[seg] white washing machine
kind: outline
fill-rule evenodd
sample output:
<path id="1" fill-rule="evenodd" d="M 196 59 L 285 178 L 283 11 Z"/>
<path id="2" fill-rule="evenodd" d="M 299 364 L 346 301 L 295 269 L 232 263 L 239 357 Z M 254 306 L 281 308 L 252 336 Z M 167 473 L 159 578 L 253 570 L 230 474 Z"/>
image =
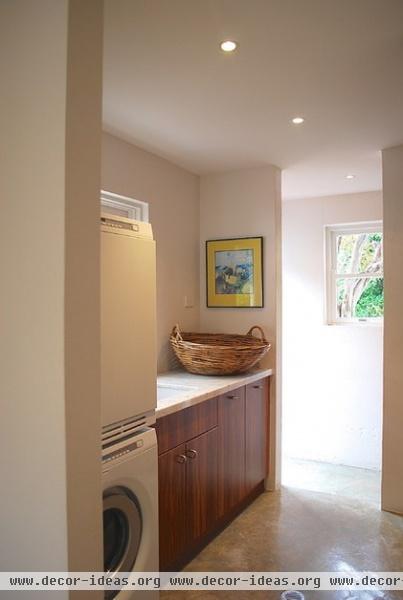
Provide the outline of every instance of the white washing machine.
<path id="1" fill-rule="evenodd" d="M 158 465 L 157 442 L 155 429 L 145 428 L 138 431 L 114 440 L 103 443 L 102 460 L 103 492 L 104 571 L 111 577 L 124 572 L 159 572 L 158 521 Z M 156 600 L 159 596 L 158 591 L 126 591 L 113 590 L 105 592 L 105 600 Z"/>

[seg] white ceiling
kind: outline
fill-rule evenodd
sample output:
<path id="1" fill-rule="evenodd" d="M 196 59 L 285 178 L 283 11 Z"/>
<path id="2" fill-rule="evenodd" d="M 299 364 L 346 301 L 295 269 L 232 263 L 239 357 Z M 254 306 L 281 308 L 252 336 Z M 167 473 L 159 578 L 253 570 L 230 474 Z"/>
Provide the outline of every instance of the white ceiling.
<path id="1" fill-rule="evenodd" d="M 403 0 L 105 0 L 104 127 L 109 131 L 196 173 L 205 173 L 274 163 L 284 169 L 283 194 L 286 198 L 357 192 L 381 188 L 380 149 L 403 143 Z M 239 48 L 232 56 L 220 52 L 219 41 L 229 38 L 239 41 Z M 296 115 L 303 115 L 307 121 L 301 126 L 290 125 L 290 118 Z M 345 180 L 346 173 L 356 174 L 353 180 Z"/>

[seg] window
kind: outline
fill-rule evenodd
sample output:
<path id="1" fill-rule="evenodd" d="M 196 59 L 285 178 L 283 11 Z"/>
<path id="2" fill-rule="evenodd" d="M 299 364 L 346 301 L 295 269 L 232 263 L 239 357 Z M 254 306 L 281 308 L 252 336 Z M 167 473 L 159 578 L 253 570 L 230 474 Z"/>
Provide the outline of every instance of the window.
<path id="1" fill-rule="evenodd" d="M 329 324 L 369 322 L 382 322 L 384 306 L 383 253 L 383 243 L 382 222 L 374 223 L 359 223 L 341 226 L 326 227 L 327 269 L 327 319 Z"/>
<path id="2" fill-rule="evenodd" d="M 101 209 L 103 213 L 105 213 L 120 216 L 131 219 L 148 222 L 149 218 L 148 203 L 140 201 L 134 199 L 109 192 L 101 191 Z"/>

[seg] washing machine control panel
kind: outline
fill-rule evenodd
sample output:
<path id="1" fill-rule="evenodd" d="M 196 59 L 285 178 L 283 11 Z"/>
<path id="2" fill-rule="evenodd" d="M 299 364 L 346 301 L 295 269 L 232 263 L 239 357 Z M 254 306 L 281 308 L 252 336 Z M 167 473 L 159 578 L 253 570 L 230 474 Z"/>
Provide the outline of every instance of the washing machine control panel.
<path id="1" fill-rule="evenodd" d="M 111 449 L 111 451 L 104 454 L 102 458 L 102 462 L 105 463 L 121 458 L 143 447 L 145 442 L 141 439 L 136 441 L 122 447 L 115 449 Z"/>

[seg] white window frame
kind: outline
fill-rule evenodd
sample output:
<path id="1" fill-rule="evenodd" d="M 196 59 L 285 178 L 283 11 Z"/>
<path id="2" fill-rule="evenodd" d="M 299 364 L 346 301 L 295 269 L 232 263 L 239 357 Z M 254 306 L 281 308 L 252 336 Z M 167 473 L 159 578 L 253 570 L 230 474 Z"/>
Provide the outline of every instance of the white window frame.
<path id="1" fill-rule="evenodd" d="M 349 274 L 337 274 L 337 259 L 336 242 L 337 236 L 342 235 L 377 232 L 383 232 L 383 226 L 382 221 L 372 221 L 333 225 L 329 225 L 325 227 L 325 235 L 326 299 L 325 312 L 326 310 L 326 324 L 331 325 L 383 325 L 383 317 L 355 318 L 342 318 L 337 315 L 336 288 L 336 283 L 338 278 L 348 278 L 367 277 L 368 279 L 375 278 L 375 275 Z M 381 272 L 376 274 L 376 277 L 384 277 L 383 268 Z"/>
<path id="2" fill-rule="evenodd" d="M 149 222 L 149 206 L 147 202 L 140 201 L 132 198 L 101 190 L 101 194 L 100 198 L 101 202 L 101 208 L 106 207 L 106 213 L 108 208 L 116 209 L 118 210 L 127 212 L 126 218 L 132 219 L 140 221 Z"/>

